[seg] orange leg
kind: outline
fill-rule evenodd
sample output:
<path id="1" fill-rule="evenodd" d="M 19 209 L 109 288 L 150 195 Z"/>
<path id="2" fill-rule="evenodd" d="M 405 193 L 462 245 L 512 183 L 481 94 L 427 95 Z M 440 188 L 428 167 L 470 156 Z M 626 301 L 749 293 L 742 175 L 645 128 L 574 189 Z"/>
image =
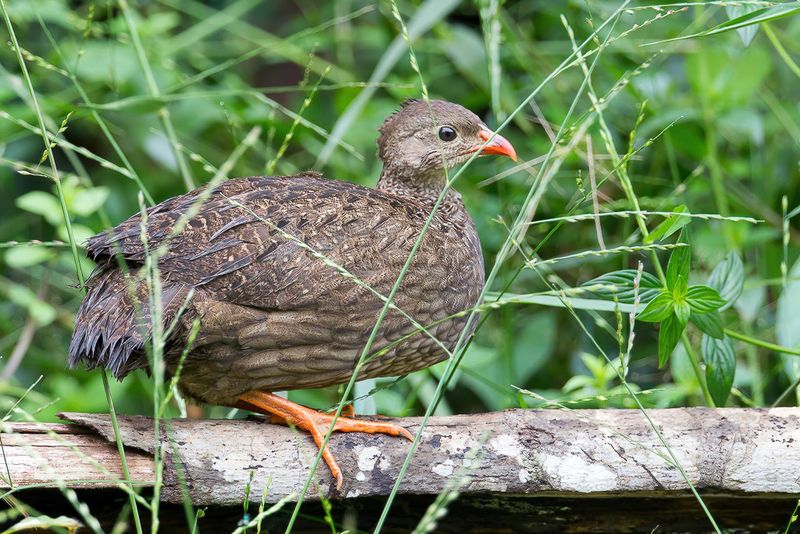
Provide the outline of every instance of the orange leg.
<path id="1" fill-rule="evenodd" d="M 341 414 L 345 416 L 350 418 L 354 418 L 356 416 L 353 404 L 346 404 L 342 409 L 342 410 Z"/>
<path id="2" fill-rule="evenodd" d="M 317 446 L 322 448 L 322 456 L 336 481 L 337 490 L 341 489 L 343 481 L 342 472 L 327 445 L 323 448 L 324 438 L 333 420 L 333 415 L 325 414 L 292 402 L 276 395 L 259 391 L 252 391 L 238 397 L 239 401 L 239 407 L 267 415 L 273 418 L 310 432 Z M 381 433 L 396 436 L 402 436 L 413 441 L 413 435 L 402 427 L 391 423 L 359 420 L 340 416 L 334 426 L 334 431 L 349 432 Z"/>

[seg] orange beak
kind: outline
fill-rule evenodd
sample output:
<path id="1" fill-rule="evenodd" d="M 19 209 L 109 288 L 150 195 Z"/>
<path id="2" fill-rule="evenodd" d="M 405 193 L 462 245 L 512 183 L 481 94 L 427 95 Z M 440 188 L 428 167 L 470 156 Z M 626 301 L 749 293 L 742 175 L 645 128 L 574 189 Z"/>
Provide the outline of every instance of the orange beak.
<path id="1" fill-rule="evenodd" d="M 492 140 L 481 149 L 480 154 L 485 155 L 502 155 L 510 157 L 515 163 L 517 160 L 517 156 L 514 148 L 510 142 L 499 134 L 496 134 L 487 128 L 482 128 L 478 134 L 481 139 L 485 142 L 490 139 Z"/>

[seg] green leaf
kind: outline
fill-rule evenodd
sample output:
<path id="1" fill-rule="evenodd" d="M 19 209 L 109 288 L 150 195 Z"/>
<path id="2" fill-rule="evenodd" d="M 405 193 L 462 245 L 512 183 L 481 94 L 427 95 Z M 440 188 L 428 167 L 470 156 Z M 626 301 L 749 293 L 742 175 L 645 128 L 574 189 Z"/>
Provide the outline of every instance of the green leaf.
<path id="1" fill-rule="evenodd" d="M 794 263 L 787 276 L 787 282 L 778 299 L 775 323 L 775 331 L 777 340 L 780 345 L 793 349 L 800 348 L 800 258 Z M 786 374 L 792 381 L 800 378 L 800 357 L 783 354 L 781 357 Z"/>
<path id="2" fill-rule="evenodd" d="M 716 406 L 724 406 L 730 393 L 736 370 L 736 360 L 733 346 L 729 338 L 725 336 L 721 339 L 717 339 L 704 334 L 701 343 L 703 358 L 706 364 L 706 379 L 709 390 Z"/>
<path id="3" fill-rule="evenodd" d="M 483 347 L 476 344 L 471 345 L 462 365 L 467 373 L 459 377 L 459 383 L 465 386 L 478 396 L 490 408 L 496 411 L 508 406 L 513 393 L 499 385 L 507 382 L 506 373 L 510 373 L 516 386 L 527 386 L 532 377 L 550 361 L 558 330 L 555 313 L 536 313 L 522 323 L 515 319 L 511 328 L 513 332 L 510 363 L 507 358 L 508 353 L 496 348 Z"/>
<path id="4" fill-rule="evenodd" d="M 478 397 L 482 403 L 493 410 L 501 409 L 507 405 L 508 398 L 497 390 L 497 380 L 501 380 L 503 367 L 499 351 L 494 347 L 481 346 L 473 343 L 464 358 L 463 369 L 458 371 L 463 373 L 457 377 L 458 383 L 463 385 Z M 431 368 L 435 374 L 437 368 Z"/>
<path id="5" fill-rule="evenodd" d="M 658 345 L 659 369 L 665 365 L 678 342 L 685 327 L 685 324 L 681 324 L 675 315 L 673 314 L 661 322 L 661 328 L 659 334 Z"/>
<path id="6" fill-rule="evenodd" d="M 2 534 L 12 534 L 24 532 L 29 532 L 33 530 L 52 530 L 58 528 L 65 529 L 70 532 L 75 532 L 83 527 L 83 524 L 78 520 L 65 516 L 61 516 L 54 518 L 46 516 L 39 516 L 35 517 L 27 517 L 2 532 Z"/>
<path id="7" fill-rule="evenodd" d="M 688 288 L 686 299 L 691 307 L 692 311 L 702 314 L 717 310 L 723 306 L 726 302 L 719 294 L 716 289 L 705 285 L 693 285 Z"/>
<path id="8" fill-rule="evenodd" d="M 666 274 L 667 288 L 673 289 L 680 276 L 683 278 L 684 282 L 688 281 L 691 262 L 691 250 L 689 246 L 682 246 L 672 250 L 668 264 Z M 686 230 L 681 231 L 681 236 L 678 241 L 685 244 L 686 234 Z"/>
<path id="9" fill-rule="evenodd" d="M 55 226 L 62 221 L 62 213 L 60 204 L 57 198 L 52 194 L 42 191 L 32 191 L 18 197 L 15 202 L 16 206 L 21 209 L 44 217 L 50 224 Z"/>
<path id="10" fill-rule="evenodd" d="M 718 311 L 713 311 L 706 313 L 692 313 L 690 316 L 690 321 L 699 329 L 704 333 L 714 338 L 720 339 L 724 337 L 724 329 L 721 317 Z"/>
<path id="11" fill-rule="evenodd" d="M 680 214 L 688 213 L 688 208 L 684 205 L 680 205 L 673 210 L 674 215 L 669 216 L 655 228 L 643 241 L 646 244 L 650 244 L 656 241 L 663 241 L 685 226 L 692 221 L 690 217 Z"/>
<path id="12" fill-rule="evenodd" d="M 8 249 L 3 257 L 8 266 L 15 268 L 25 268 L 45 262 L 55 257 L 55 252 L 51 249 L 47 247 L 35 246 L 23 246 Z"/>
<path id="13" fill-rule="evenodd" d="M 486 303 L 495 300 L 506 303 L 532 304 L 542 306 L 600 311 L 619 311 L 623 313 L 630 313 L 634 311 L 634 306 L 629 304 L 598 299 L 578 298 L 559 295 L 525 294 L 503 293 L 489 291 L 487 294 Z"/>
<path id="14" fill-rule="evenodd" d="M 726 111 L 744 110 L 753 109 L 747 104 L 759 95 L 772 70 L 773 58 L 761 47 L 751 47 L 743 52 L 737 53 L 721 45 L 701 47 L 686 60 L 687 79 L 696 93 L 712 100 L 709 104 L 719 118 L 714 127 L 725 128 Z"/>
<path id="15" fill-rule="evenodd" d="M 591 293 L 601 298 L 612 300 L 616 297 L 621 303 L 634 303 L 634 285 L 638 271 L 634 269 L 625 269 L 607 273 L 581 284 L 581 287 L 602 286 L 610 286 L 599 288 L 591 289 Z M 642 272 L 638 288 L 639 301 L 643 303 L 649 303 L 661 291 L 661 284 L 657 277 L 647 272 Z"/>
<path id="16" fill-rule="evenodd" d="M 39 326 L 46 326 L 56 319 L 56 311 L 54 307 L 38 298 L 35 293 L 28 288 L 18 284 L 9 284 L 3 288 L 9 300 L 26 309 L 30 315 Z"/>
<path id="17" fill-rule="evenodd" d="M 489 91 L 489 79 L 484 75 L 483 66 L 487 64 L 486 49 L 483 38 L 480 33 L 467 26 L 458 24 L 448 24 L 441 30 L 440 41 L 442 49 L 447 56 L 457 67 L 459 72 L 473 83 L 485 90 Z"/>
<path id="18" fill-rule="evenodd" d="M 96 232 L 82 224 L 77 224 L 73 223 L 72 226 L 73 236 L 77 244 L 81 245 L 87 241 L 90 237 L 94 236 Z M 70 237 L 64 224 L 59 224 L 56 231 L 59 238 L 63 241 L 68 242 Z"/>
<path id="19" fill-rule="evenodd" d="M 732 252 L 721 262 L 715 267 L 710 276 L 707 284 L 719 293 L 720 297 L 726 301 L 720 308 L 720 312 L 733 305 L 742 293 L 744 280 L 744 268 L 738 253 Z"/>
<path id="20" fill-rule="evenodd" d="M 738 313 L 741 320 L 745 323 L 753 323 L 760 315 L 767 299 L 767 287 L 763 286 L 754 286 L 744 290 L 734 305 Z"/>
<path id="21" fill-rule="evenodd" d="M 730 20 L 731 19 L 735 19 L 758 10 L 761 9 L 756 5 L 741 5 L 739 6 L 726 6 L 726 12 Z M 751 25 L 736 30 L 745 47 L 749 46 L 758 31 L 758 26 Z"/>
<path id="22" fill-rule="evenodd" d="M 550 313 L 538 313 L 526 320 L 522 326 L 514 329 L 512 355 L 512 361 L 513 375 L 518 384 L 525 385 L 549 360 L 555 343 L 557 328 L 555 318 L 556 316 Z"/>
<path id="23" fill-rule="evenodd" d="M 683 300 L 687 297 L 688 291 L 688 280 L 682 275 L 678 275 L 672 287 L 672 295 L 675 300 Z"/>
<path id="24" fill-rule="evenodd" d="M 683 299 L 678 299 L 673 301 L 673 310 L 678 321 L 685 327 L 689 320 L 692 311 L 690 306 L 687 300 Z"/>
<path id="25" fill-rule="evenodd" d="M 93 188 L 84 189 L 77 191 L 71 200 L 69 207 L 70 212 L 83 216 L 87 216 L 96 212 L 106 201 L 111 191 L 105 187 L 91 187 Z"/>
<path id="26" fill-rule="evenodd" d="M 763 8 L 727 21 L 708 30 L 684 36 L 648 43 L 645 46 L 677 41 L 708 36 L 740 29 L 756 24 L 770 21 L 800 13 L 800 9 L 795 2 L 788 2 L 787 4 L 768 8 Z"/>
<path id="27" fill-rule="evenodd" d="M 672 295 L 662 290 L 656 297 L 652 299 L 641 313 L 637 316 L 637 320 L 645 322 L 661 322 L 671 315 L 673 310 L 673 302 Z"/>

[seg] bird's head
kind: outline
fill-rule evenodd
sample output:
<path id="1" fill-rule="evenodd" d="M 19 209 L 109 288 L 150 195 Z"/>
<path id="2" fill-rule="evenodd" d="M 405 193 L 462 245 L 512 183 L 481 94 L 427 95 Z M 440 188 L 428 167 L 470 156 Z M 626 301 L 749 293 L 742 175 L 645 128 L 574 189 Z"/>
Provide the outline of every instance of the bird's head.
<path id="1" fill-rule="evenodd" d="M 475 153 L 505 155 L 516 161 L 516 153 L 512 145 L 503 136 L 496 135 L 472 112 L 459 105 L 441 100 L 426 101 L 410 99 L 403 103 L 401 109 L 386 119 L 381 127 L 378 142 L 378 154 L 384 165 L 384 174 L 390 174 L 396 178 L 425 180 L 444 176 L 443 170 L 465 161 Z"/>

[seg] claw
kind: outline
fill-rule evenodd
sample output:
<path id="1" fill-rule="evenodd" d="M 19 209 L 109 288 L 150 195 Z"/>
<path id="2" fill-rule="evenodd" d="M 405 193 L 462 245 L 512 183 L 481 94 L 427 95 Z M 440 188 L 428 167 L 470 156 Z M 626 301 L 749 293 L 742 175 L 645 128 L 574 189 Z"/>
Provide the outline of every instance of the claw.
<path id="1" fill-rule="evenodd" d="M 322 449 L 322 456 L 329 468 L 335 480 L 337 491 L 341 490 L 343 483 L 342 473 L 332 453 L 327 445 L 323 447 L 324 437 L 333 421 L 333 415 L 325 414 L 300 405 L 273 394 L 259 391 L 252 391 L 238 397 L 242 408 L 268 415 L 271 422 L 277 422 L 289 424 L 307 431 L 311 434 L 317 446 Z M 386 422 L 358 420 L 350 417 L 340 416 L 334 425 L 334 431 L 349 432 L 379 433 L 395 436 L 401 436 L 413 442 L 413 436 L 408 430 L 395 424 Z M 349 414 L 353 414 L 352 405 L 348 405 L 343 411 L 347 410 Z"/>

